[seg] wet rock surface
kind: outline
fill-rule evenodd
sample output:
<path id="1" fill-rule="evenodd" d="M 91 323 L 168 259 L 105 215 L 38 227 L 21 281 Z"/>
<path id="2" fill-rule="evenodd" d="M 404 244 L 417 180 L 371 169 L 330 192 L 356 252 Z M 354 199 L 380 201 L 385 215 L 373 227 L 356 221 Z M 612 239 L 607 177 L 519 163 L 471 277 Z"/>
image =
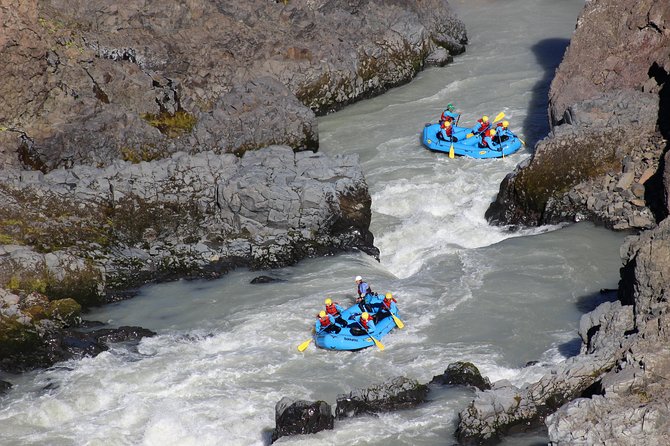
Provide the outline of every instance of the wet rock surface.
<path id="1" fill-rule="evenodd" d="M 443 374 L 435 376 L 433 378 L 429 383 L 429 385 L 458 385 L 471 386 L 481 390 L 486 390 L 491 388 L 491 384 L 488 378 L 482 376 L 477 367 L 473 363 L 459 361 L 455 363 L 449 364 L 447 368 Z"/>
<path id="2" fill-rule="evenodd" d="M 353 391 L 346 395 L 339 395 L 337 398 L 336 409 L 336 418 L 341 418 L 352 417 L 363 414 L 372 414 L 413 407 L 425 401 L 428 393 L 428 387 L 413 380 L 403 377 L 399 377 L 386 384 L 382 384 L 365 389 L 361 389 Z"/>
<path id="3" fill-rule="evenodd" d="M 274 442 L 283 436 L 315 433 L 325 430 L 333 429 L 334 423 L 331 406 L 327 403 L 323 401 L 316 401 L 294 400 L 285 396 L 276 404 L 275 411 L 275 420 L 276 426 L 272 433 L 271 441 Z"/>

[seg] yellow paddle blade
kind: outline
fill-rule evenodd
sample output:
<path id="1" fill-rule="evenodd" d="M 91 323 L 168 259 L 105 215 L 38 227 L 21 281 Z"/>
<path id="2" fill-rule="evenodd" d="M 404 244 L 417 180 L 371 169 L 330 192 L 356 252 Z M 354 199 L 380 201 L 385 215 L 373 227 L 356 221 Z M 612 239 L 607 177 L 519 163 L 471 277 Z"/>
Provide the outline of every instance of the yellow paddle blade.
<path id="1" fill-rule="evenodd" d="M 404 327 L 404 323 L 396 316 L 392 314 L 393 319 L 399 329 L 403 329 Z"/>
<path id="2" fill-rule="evenodd" d="M 301 353 L 302 352 L 308 347 L 312 340 L 311 337 L 310 339 L 304 342 L 298 346 L 298 349 Z"/>
<path id="3" fill-rule="evenodd" d="M 475 135 L 473 133 L 469 133 L 466 135 L 466 139 L 469 138 L 470 138 Z"/>
<path id="4" fill-rule="evenodd" d="M 375 337 L 370 336 L 370 337 L 375 344 L 379 349 L 379 350 L 383 351 L 385 347 L 384 346 L 381 342 L 374 338 Z"/>
<path id="5" fill-rule="evenodd" d="M 521 143 L 525 146 L 526 145 L 524 141 L 520 138 L 518 138 Z"/>
<path id="6" fill-rule="evenodd" d="M 449 158 L 453 158 L 452 159 L 455 157 L 454 153 L 454 149 L 453 144 L 452 142 L 449 152 Z"/>
<path id="7" fill-rule="evenodd" d="M 504 112 L 500 112 L 495 118 L 493 122 L 495 123 L 496 122 L 504 118 L 505 116 Z"/>

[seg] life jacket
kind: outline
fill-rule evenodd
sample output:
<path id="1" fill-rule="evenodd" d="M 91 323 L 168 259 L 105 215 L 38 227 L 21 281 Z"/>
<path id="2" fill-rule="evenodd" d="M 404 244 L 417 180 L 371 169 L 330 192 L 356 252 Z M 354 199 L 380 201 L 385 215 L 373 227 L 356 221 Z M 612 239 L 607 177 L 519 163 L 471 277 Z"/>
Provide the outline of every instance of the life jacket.
<path id="1" fill-rule="evenodd" d="M 360 323 L 366 331 L 367 329 L 368 331 L 368 323 L 369 319 L 367 320 L 366 320 L 361 317 L 360 319 Z"/>
<path id="2" fill-rule="evenodd" d="M 453 133 L 453 128 L 450 124 L 449 126 L 443 125 L 442 127 L 448 137 L 451 137 Z"/>
<path id="3" fill-rule="evenodd" d="M 484 136 L 492 137 L 494 135 L 493 132 L 494 129 L 489 128 L 483 133 L 483 137 Z"/>
<path id="4" fill-rule="evenodd" d="M 326 305 L 326 312 L 331 315 L 335 315 L 338 314 L 338 311 L 335 304 L 330 304 L 332 305 Z"/>
<path id="5" fill-rule="evenodd" d="M 479 128 L 477 130 L 478 133 L 482 133 L 489 129 L 491 125 L 490 122 L 483 122 L 482 118 L 477 121 L 480 125 Z"/>
<path id="6" fill-rule="evenodd" d="M 385 308 L 390 310 L 391 306 L 391 302 L 396 302 L 397 304 L 397 300 L 394 298 L 390 299 L 392 300 L 387 300 L 386 297 L 382 302 Z"/>
<path id="7" fill-rule="evenodd" d="M 319 318 L 319 321 L 322 327 L 323 329 L 331 324 L 330 319 L 327 315 L 325 318 Z"/>

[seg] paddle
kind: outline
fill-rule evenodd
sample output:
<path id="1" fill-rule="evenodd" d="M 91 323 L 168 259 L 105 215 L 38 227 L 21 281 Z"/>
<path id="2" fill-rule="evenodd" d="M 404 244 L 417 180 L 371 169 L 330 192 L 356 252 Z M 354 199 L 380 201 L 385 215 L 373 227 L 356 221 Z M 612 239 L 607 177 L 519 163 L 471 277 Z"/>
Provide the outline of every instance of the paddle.
<path id="1" fill-rule="evenodd" d="M 454 151 L 454 147 L 453 142 L 452 140 L 449 152 L 449 158 L 453 159 L 455 156 Z M 453 140 L 453 135 L 452 138 Z"/>
<path id="2" fill-rule="evenodd" d="M 304 342 L 298 346 L 298 350 L 301 352 L 302 352 L 307 349 L 307 348 L 313 339 L 311 337 L 310 339 Z"/>
<path id="3" fill-rule="evenodd" d="M 398 317 L 391 313 L 391 317 L 392 316 L 394 321 L 398 327 L 400 329 L 404 328 L 404 324 Z"/>
<path id="4" fill-rule="evenodd" d="M 382 343 L 370 335 L 367 329 L 363 328 L 364 330 L 372 340 L 378 348 L 382 351 L 383 351 L 385 347 L 384 346 Z M 363 325 L 361 324 L 360 324 L 361 326 Z"/>

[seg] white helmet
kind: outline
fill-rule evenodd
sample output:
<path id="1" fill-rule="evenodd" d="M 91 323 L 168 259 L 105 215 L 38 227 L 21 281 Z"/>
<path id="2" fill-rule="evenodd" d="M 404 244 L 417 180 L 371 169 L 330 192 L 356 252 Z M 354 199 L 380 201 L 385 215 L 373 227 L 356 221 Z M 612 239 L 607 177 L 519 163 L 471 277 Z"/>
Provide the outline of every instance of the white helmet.
<path id="1" fill-rule="evenodd" d="M 363 280 L 361 276 L 360 275 L 355 277 L 355 281 L 361 281 Z"/>

